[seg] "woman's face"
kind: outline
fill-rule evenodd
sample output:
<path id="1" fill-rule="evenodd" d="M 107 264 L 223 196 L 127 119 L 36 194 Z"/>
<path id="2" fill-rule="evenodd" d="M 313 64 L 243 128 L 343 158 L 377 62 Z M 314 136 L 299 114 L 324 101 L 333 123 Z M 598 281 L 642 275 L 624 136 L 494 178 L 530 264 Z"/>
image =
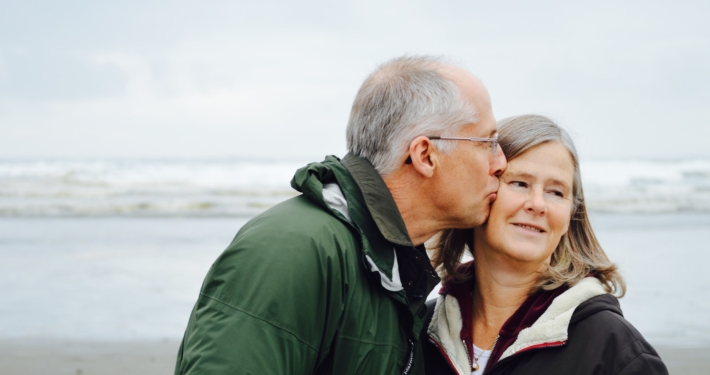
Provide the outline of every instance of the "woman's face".
<path id="1" fill-rule="evenodd" d="M 532 148 L 508 162 L 508 168 L 502 176 L 497 198 L 493 204 L 487 223 L 476 229 L 474 238 L 476 250 L 489 251 L 505 255 L 518 262 L 535 265 L 549 264 L 550 259 L 561 238 L 568 230 L 573 204 L 573 190 L 574 164 L 570 153 L 560 142 L 547 142 Z"/>

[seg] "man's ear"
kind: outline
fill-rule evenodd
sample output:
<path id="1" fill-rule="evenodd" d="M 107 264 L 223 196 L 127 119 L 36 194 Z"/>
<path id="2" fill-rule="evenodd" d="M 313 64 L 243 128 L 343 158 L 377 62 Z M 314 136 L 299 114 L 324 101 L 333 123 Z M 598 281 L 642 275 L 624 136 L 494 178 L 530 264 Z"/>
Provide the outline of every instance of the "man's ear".
<path id="1" fill-rule="evenodd" d="M 438 155 L 432 144 L 431 140 L 427 137 L 423 136 L 419 136 L 412 141 L 409 146 L 409 156 L 406 163 L 411 165 L 418 173 L 428 178 L 433 177 L 435 168 L 438 164 Z"/>

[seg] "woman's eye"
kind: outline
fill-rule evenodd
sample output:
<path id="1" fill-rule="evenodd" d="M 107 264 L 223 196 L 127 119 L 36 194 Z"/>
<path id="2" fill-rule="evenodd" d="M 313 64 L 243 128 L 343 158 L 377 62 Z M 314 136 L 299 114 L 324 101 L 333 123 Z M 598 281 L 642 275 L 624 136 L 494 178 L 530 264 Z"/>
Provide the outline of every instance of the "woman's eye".
<path id="1" fill-rule="evenodd" d="M 564 198 L 564 194 L 560 191 L 554 190 L 552 190 L 549 192 L 556 196 L 562 198 Z"/>
<path id="2" fill-rule="evenodd" d="M 528 186 L 527 183 L 526 183 L 522 181 L 511 181 L 510 184 L 515 187 L 519 187 L 524 188 Z"/>

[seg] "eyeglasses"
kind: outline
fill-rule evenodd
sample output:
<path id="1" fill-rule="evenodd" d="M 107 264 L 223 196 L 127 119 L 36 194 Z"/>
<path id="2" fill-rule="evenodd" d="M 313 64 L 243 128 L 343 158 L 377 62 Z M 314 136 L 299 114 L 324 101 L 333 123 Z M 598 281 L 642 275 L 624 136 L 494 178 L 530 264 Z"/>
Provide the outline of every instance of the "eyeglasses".
<path id="1" fill-rule="evenodd" d="M 467 138 L 453 137 L 449 137 L 431 136 L 427 138 L 434 140 L 465 140 L 475 142 L 482 142 L 489 143 L 491 152 L 494 154 L 496 154 L 498 147 L 498 133 L 494 133 L 496 134 L 491 138 L 485 138 L 473 137 Z"/>

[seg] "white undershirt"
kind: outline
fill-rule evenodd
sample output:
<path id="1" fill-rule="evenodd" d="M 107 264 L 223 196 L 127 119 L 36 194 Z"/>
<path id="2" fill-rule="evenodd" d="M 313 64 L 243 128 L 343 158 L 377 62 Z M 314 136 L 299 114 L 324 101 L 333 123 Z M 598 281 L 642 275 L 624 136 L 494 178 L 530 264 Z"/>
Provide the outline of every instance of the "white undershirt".
<path id="1" fill-rule="evenodd" d="M 474 345 L 473 348 L 474 352 L 474 356 L 477 360 L 479 367 L 477 371 L 472 371 L 470 374 L 475 375 L 483 374 L 488 361 L 493 350 L 485 350 L 481 349 Z"/>

